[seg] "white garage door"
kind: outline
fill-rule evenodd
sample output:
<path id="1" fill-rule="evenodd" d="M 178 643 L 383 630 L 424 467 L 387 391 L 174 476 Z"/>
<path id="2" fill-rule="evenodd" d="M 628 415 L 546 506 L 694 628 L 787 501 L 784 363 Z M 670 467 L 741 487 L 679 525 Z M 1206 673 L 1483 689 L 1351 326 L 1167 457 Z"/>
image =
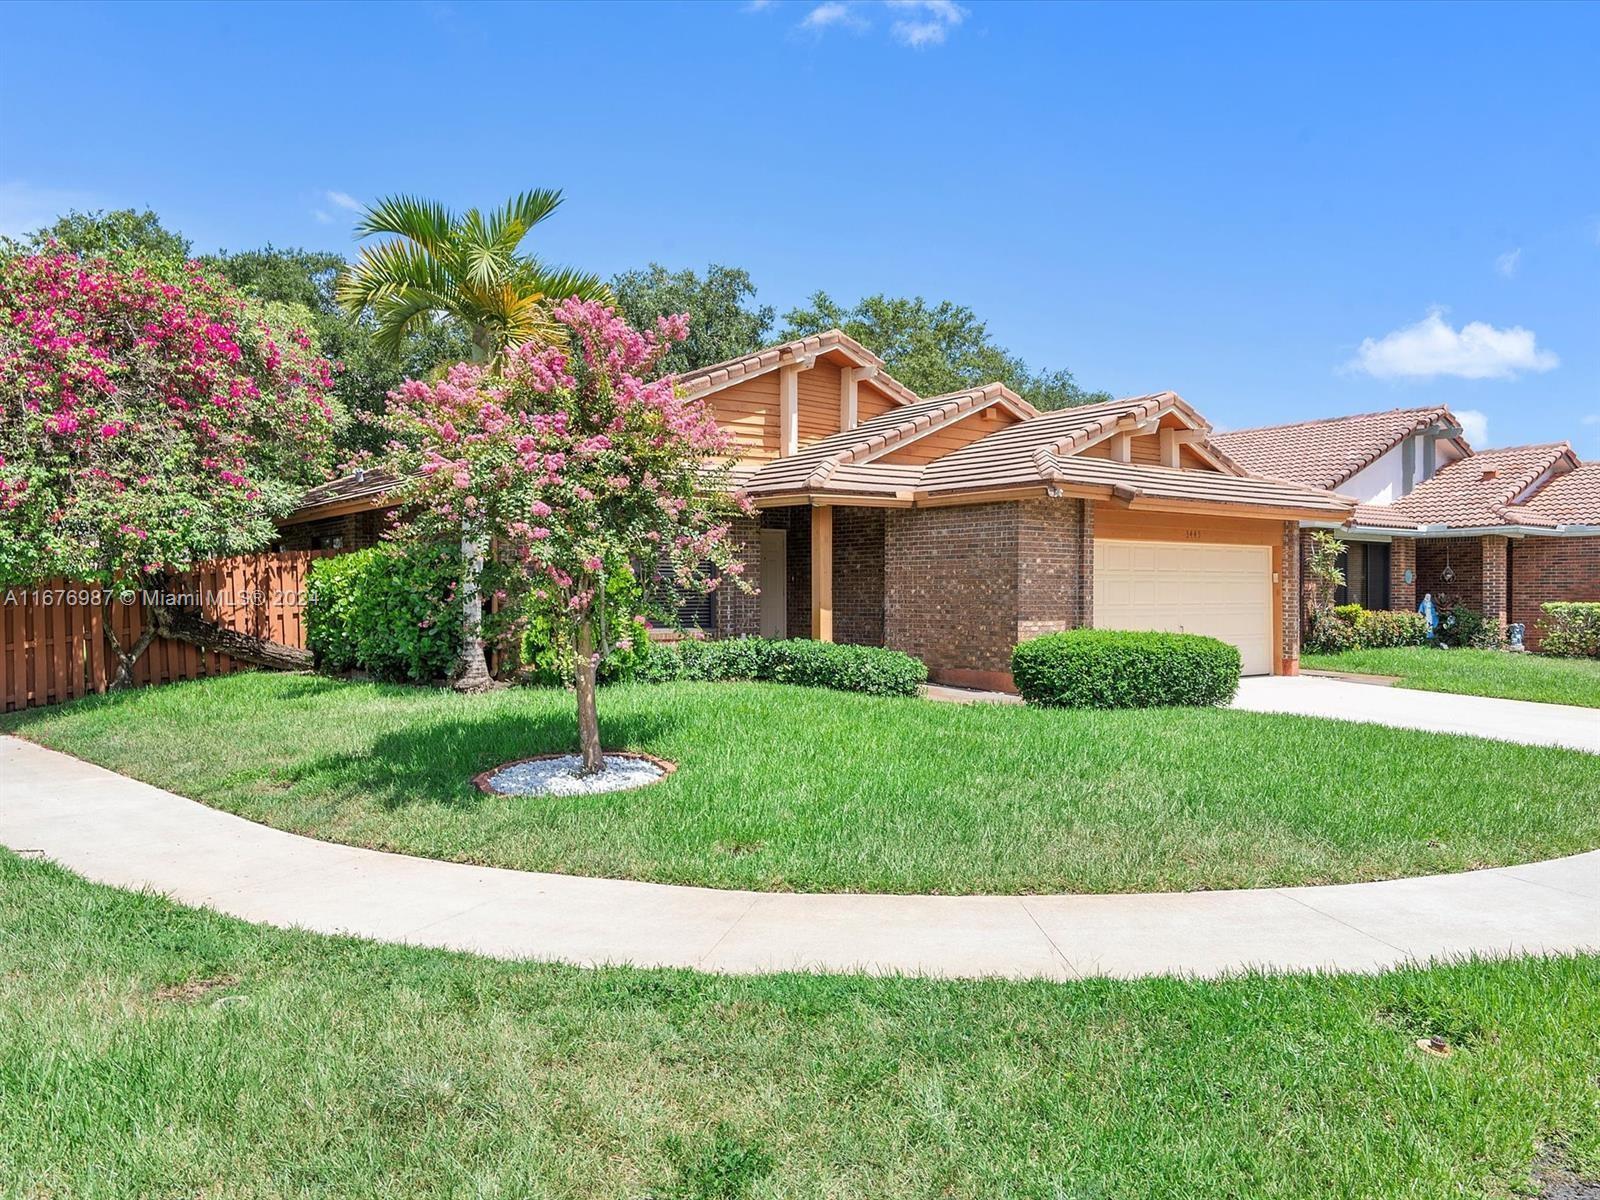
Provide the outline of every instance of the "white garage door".
<path id="1" fill-rule="evenodd" d="M 1238 646 L 1245 675 L 1272 673 L 1273 619 L 1270 547 L 1157 542 L 1096 541 L 1094 555 L 1094 623 L 1097 628 L 1183 632 L 1210 635 Z"/>

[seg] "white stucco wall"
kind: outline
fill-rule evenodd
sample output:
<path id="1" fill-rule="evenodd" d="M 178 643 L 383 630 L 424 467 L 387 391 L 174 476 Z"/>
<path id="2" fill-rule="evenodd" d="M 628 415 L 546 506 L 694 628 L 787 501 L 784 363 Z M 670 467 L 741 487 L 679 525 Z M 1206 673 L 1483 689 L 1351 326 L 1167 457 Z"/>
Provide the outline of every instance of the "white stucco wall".
<path id="1" fill-rule="evenodd" d="M 1383 505 L 1393 503 L 1403 495 L 1403 473 L 1402 444 L 1395 446 L 1344 483 L 1337 485 L 1334 490 L 1341 494 L 1351 496 L 1365 503 Z"/>

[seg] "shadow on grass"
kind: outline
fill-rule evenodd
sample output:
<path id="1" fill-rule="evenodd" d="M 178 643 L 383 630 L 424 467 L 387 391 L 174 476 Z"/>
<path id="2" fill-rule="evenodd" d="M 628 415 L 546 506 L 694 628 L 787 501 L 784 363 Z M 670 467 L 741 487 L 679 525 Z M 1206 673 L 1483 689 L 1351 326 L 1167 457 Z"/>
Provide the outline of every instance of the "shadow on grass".
<path id="1" fill-rule="evenodd" d="M 518 709 L 485 697 L 482 710 L 420 720 L 375 736 L 366 752 L 327 754 L 299 764 L 280 775 L 288 783 L 315 793 L 359 793 L 389 812 L 415 805 L 440 805 L 462 811 L 475 810 L 487 799 L 471 785 L 472 776 L 503 763 L 544 754 L 576 751 L 578 744 L 576 713 Z M 602 734 L 606 748 L 646 749 L 678 722 L 670 713 L 648 712 L 602 716 Z"/>

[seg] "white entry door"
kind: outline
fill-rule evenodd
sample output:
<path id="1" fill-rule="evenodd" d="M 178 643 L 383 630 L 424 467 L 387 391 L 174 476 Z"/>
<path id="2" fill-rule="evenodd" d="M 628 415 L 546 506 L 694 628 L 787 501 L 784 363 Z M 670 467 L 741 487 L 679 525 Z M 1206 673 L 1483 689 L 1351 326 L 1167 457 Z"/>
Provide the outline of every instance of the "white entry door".
<path id="1" fill-rule="evenodd" d="M 760 590 L 760 626 L 762 638 L 780 639 L 787 637 L 787 599 L 786 590 L 787 568 L 786 552 L 787 532 L 781 529 L 762 529 L 760 533 L 760 558 L 758 586 Z"/>
<path id="2" fill-rule="evenodd" d="M 1259 546 L 1096 540 L 1094 552 L 1094 626 L 1105 629 L 1152 630 L 1205 634 L 1233 644 L 1240 649 L 1244 675 L 1271 674 L 1274 625 L 1270 547 Z"/>

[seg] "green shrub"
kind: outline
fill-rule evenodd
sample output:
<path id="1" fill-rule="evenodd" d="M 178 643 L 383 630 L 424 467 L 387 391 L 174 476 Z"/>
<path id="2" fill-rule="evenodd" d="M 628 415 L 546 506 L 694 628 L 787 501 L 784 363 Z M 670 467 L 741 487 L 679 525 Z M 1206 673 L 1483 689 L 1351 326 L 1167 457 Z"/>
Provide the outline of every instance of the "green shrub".
<path id="1" fill-rule="evenodd" d="M 542 686 L 570 686 L 572 655 L 554 606 L 560 601 L 538 595 L 538 588 L 528 595 L 525 609 L 526 625 L 518 643 L 521 676 L 524 681 Z M 609 628 L 607 634 L 611 643 L 610 653 L 603 659 L 597 672 L 597 682 L 610 683 L 632 678 L 651 651 L 648 629 L 643 621 L 634 619 L 621 629 Z M 618 571 L 607 580 L 607 592 L 619 601 L 618 608 L 637 612 L 643 592 L 631 573 Z"/>
<path id="2" fill-rule="evenodd" d="M 1541 653 L 1561 657 L 1600 657 L 1600 602 L 1552 602 L 1541 605 L 1542 614 L 1537 624 Z"/>
<path id="3" fill-rule="evenodd" d="M 751 637 L 717 641 L 688 640 L 655 644 L 634 677 L 647 683 L 681 679 L 700 681 L 767 681 L 884 696 L 914 696 L 928 677 L 924 663 L 899 651 L 876 647 L 826 643 L 803 639 L 771 640 Z"/>
<path id="4" fill-rule="evenodd" d="M 1097 630 L 1074 630 L 1045 635 L 1019 644 L 1011 655 L 1014 681 L 1025 700 L 1040 706 L 1104 709 L 1185 705 L 1206 706 L 1226 703 L 1235 694 L 1242 671 L 1238 648 L 1217 639 L 1191 634 Z"/>
<path id="5" fill-rule="evenodd" d="M 1436 636 L 1440 645 L 1449 648 L 1499 649 L 1503 644 L 1504 635 L 1497 622 L 1488 620 L 1481 614 L 1459 603 L 1440 616 Z"/>
<path id="6" fill-rule="evenodd" d="M 1349 621 L 1340 618 L 1334 610 L 1318 608 L 1312 611 L 1304 639 L 1305 649 L 1313 653 L 1331 654 L 1354 649 L 1357 645 L 1355 625 Z"/>
<path id="7" fill-rule="evenodd" d="M 380 679 L 423 682 L 448 675 L 460 651 L 459 606 L 454 597 L 460 574 L 459 558 L 449 553 L 384 545 L 314 562 L 308 577 L 306 611 L 308 645 L 321 669 L 337 671 L 361 669 Z"/>
<path id="8" fill-rule="evenodd" d="M 1379 649 L 1427 644 L 1427 624 L 1421 614 L 1407 611 L 1368 610 L 1356 603 L 1313 612 L 1305 640 L 1306 649 L 1314 653 L 1334 653 L 1355 649 Z"/>

